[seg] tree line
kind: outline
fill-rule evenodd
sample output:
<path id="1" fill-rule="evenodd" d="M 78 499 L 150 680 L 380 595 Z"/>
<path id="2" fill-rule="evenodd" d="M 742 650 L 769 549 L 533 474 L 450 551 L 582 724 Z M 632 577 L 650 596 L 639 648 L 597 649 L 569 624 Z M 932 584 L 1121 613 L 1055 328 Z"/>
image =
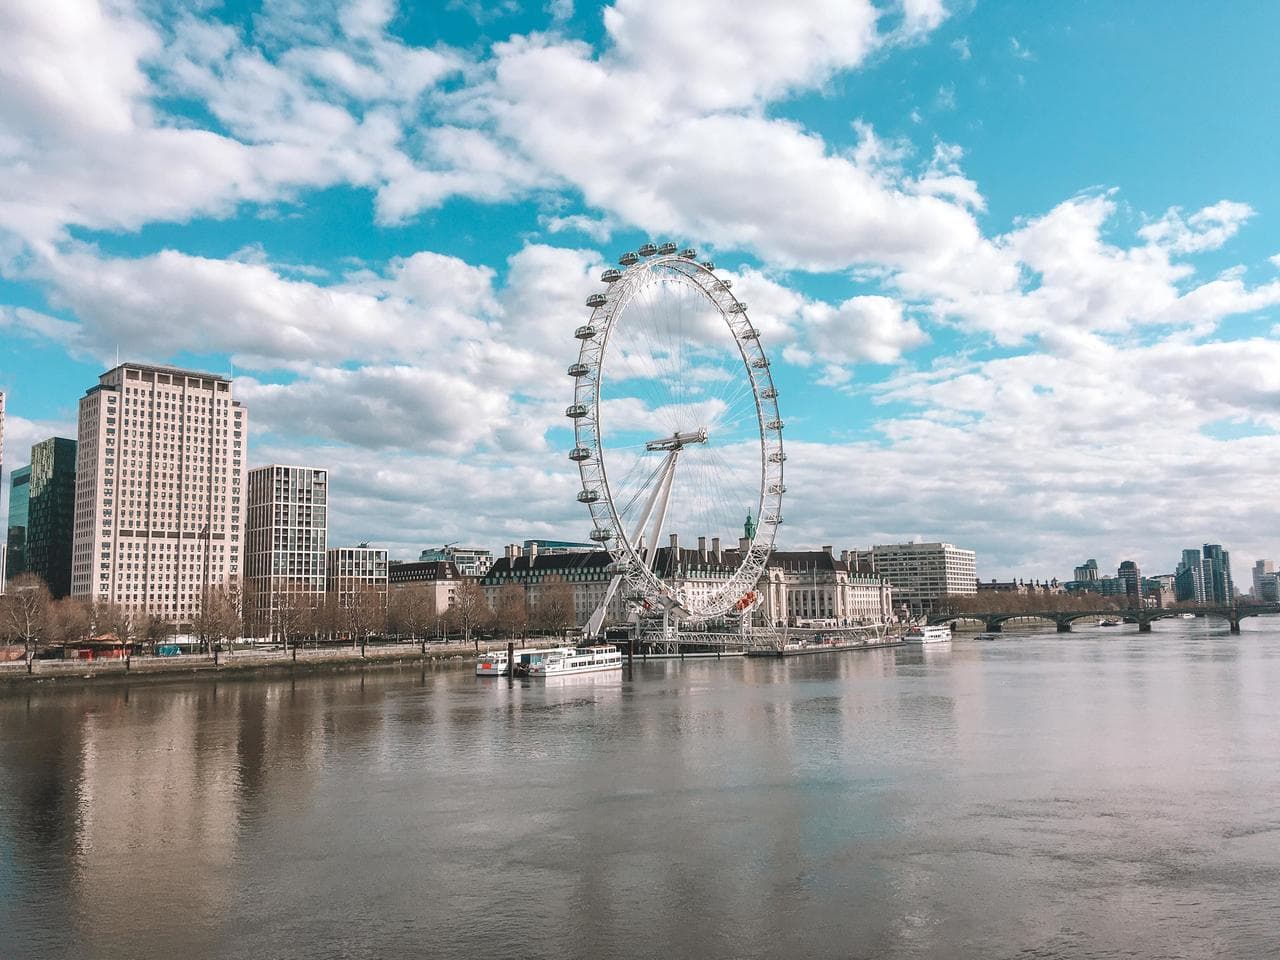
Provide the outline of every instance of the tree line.
<path id="1" fill-rule="evenodd" d="M 465 579 L 458 584 L 450 605 L 438 610 L 433 585 L 411 584 L 391 590 L 387 595 L 372 587 L 360 587 L 338 595 L 283 590 L 265 622 L 256 614 L 255 596 L 235 582 L 213 586 L 189 628 L 205 649 L 249 634 L 273 636 L 287 645 L 347 638 L 363 645 L 372 637 L 392 635 L 411 639 L 457 636 L 469 642 L 483 633 L 512 638 L 531 632 L 561 633 L 577 625 L 573 585 L 554 577 L 541 586 L 537 604 L 530 603 L 524 586 L 511 582 L 500 588 L 492 609 L 479 582 Z M 53 598 L 41 577 L 25 573 L 9 581 L 7 592 L 0 596 L 0 641 L 23 646 L 26 659 L 33 660 L 42 649 L 97 641 L 118 643 L 151 652 L 175 636 L 179 625 L 158 616 L 133 612 L 123 605 L 79 597 Z"/>

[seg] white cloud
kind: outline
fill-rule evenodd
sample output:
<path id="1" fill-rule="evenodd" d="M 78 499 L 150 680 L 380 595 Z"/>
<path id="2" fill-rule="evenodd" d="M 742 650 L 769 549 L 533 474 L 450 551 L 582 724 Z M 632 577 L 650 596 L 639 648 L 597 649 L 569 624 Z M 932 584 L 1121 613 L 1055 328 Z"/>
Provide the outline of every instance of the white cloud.
<path id="1" fill-rule="evenodd" d="M 1193 253 L 1219 249 L 1236 234 L 1242 225 L 1255 215 L 1255 211 L 1247 204 L 1223 200 L 1184 218 L 1180 209 L 1172 208 L 1159 220 L 1145 226 L 1137 233 L 1151 244 L 1164 247 L 1175 253 Z"/>
<path id="2" fill-rule="evenodd" d="M 971 59 L 971 51 L 968 37 L 963 37 L 955 40 L 950 44 L 951 48 L 956 52 L 960 60 L 965 61 Z"/>

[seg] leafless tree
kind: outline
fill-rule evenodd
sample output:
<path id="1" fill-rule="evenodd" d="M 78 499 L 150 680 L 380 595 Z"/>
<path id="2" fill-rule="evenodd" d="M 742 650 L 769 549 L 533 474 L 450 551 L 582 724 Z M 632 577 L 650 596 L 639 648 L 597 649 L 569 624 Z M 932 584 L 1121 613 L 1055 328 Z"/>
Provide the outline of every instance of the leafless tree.
<path id="1" fill-rule="evenodd" d="M 426 584 L 414 584 L 397 588 L 390 593 L 388 605 L 388 630 L 399 635 L 407 635 L 412 638 L 421 638 L 425 648 L 425 638 L 437 620 L 437 614 L 434 588 Z"/>
<path id="2" fill-rule="evenodd" d="M 315 619 L 315 610 L 320 600 L 316 595 L 302 592 L 289 592 L 279 597 L 274 614 L 274 626 L 273 631 L 283 642 L 286 650 L 292 649 L 293 659 L 297 659 L 297 644 L 300 638 L 310 632 Z"/>
<path id="3" fill-rule="evenodd" d="M 93 626 L 93 613 L 91 604 L 85 599 L 78 597 L 67 597 L 53 601 L 49 609 L 48 632 L 50 640 L 64 645 L 77 643 L 85 639 Z"/>
<path id="4" fill-rule="evenodd" d="M 483 589 L 475 579 L 464 579 L 455 590 L 452 604 L 449 609 L 450 618 L 463 635 L 464 642 L 470 642 L 473 629 L 481 626 L 489 619 L 490 613 Z"/>
<path id="5" fill-rule="evenodd" d="M 174 635 L 175 627 L 171 622 L 160 616 L 153 614 L 144 614 L 137 618 L 134 627 L 134 631 L 136 639 L 146 644 L 147 648 L 154 654 L 158 645 L 162 644 Z"/>
<path id="6" fill-rule="evenodd" d="M 508 637 L 513 638 L 527 631 L 529 620 L 529 612 L 526 592 L 523 586 L 514 582 L 508 582 L 499 588 L 495 614 L 495 622 L 498 628 L 506 633 Z"/>
<path id="7" fill-rule="evenodd" d="M 541 629 L 549 631 L 562 632 L 576 625 L 576 613 L 573 586 L 561 577 L 555 575 L 543 583 L 533 614 L 534 623 Z"/>
<path id="8" fill-rule="evenodd" d="M 363 654 L 370 634 L 385 632 L 387 619 L 386 594 L 371 585 L 363 585 L 351 591 L 343 607 L 345 626 L 359 643 Z"/>
<path id="9" fill-rule="evenodd" d="M 0 629 L 12 639 L 22 643 L 25 649 L 29 673 L 39 648 L 47 633 L 52 599 L 47 586 L 41 578 L 33 574 L 21 574 L 9 582 L 7 592 L 0 600 Z"/>
<path id="10" fill-rule="evenodd" d="M 195 619 L 194 625 L 207 645 L 212 646 L 240 637 L 243 627 L 241 596 L 237 581 L 211 586 L 205 596 L 201 610 Z"/>

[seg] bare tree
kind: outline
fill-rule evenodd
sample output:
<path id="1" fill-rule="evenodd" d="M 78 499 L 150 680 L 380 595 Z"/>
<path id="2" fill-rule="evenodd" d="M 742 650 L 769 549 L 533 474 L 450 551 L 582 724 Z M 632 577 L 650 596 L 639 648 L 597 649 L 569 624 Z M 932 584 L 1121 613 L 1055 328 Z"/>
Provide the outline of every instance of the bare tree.
<path id="1" fill-rule="evenodd" d="M 388 604 L 388 629 L 398 635 L 405 634 L 412 638 L 421 637 L 425 653 L 425 639 L 438 617 L 436 606 L 434 587 L 426 584 L 414 584 L 394 589 L 390 594 Z"/>
<path id="2" fill-rule="evenodd" d="M 237 638 L 241 635 L 243 627 L 241 596 L 237 581 L 212 586 L 206 593 L 201 610 L 195 619 L 195 626 L 207 645 L 215 647 L 215 661 L 217 651 L 215 646 L 222 642 Z"/>
<path id="3" fill-rule="evenodd" d="M 66 597 L 52 602 L 49 615 L 49 634 L 51 639 L 64 645 L 76 643 L 85 639 L 91 630 L 93 621 L 91 604 L 82 597 Z"/>
<path id="4" fill-rule="evenodd" d="M 292 649 L 293 659 L 297 660 L 297 644 L 300 637 L 311 631 L 315 618 L 315 607 L 320 601 L 316 595 L 302 592 L 289 592 L 280 597 L 275 609 L 274 618 L 274 632 L 283 642 L 286 650 Z"/>
<path id="5" fill-rule="evenodd" d="M 450 616 L 456 626 L 463 634 L 464 642 L 469 642 L 474 629 L 484 624 L 488 620 L 490 613 L 484 592 L 476 579 L 471 578 L 463 580 L 455 591 L 452 604 L 449 609 Z"/>
<path id="6" fill-rule="evenodd" d="M 134 627 L 134 631 L 136 639 L 146 644 L 148 649 L 154 654 L 158 646 L 173 636 L 175 632 L 174 624 L 164 618 L 154 614 L 144 614 L 137 618 Z"/>
<path id="7" fill-rule="evenodd" d="M 503 631 L 511 638 L 524 633 L 529 626 L 529 612 L 526 591 L 522 585 L 514 582 L 508 582 L 499 588 L 495 614 L 495 622 L 498 628 Z"/>
<path id="8" fill-rule="evenodd" d="M 363 657 L 368 638 L 371 634 L 385 632 L 387 620 L 386 595 L 375 586 L 366 584 L 351 591 L 346 600 L 344 609 L 345 625 L 360 645 Z"/>
<path id="9" fill-rule="evenodd" d="M 24 645 L 29 672 L 31 672 L 38 649 L 48 630 L 52 600 L 47 586 L 41 578 L 33 574 L 22 574 L 9 582 L 8 591 L 0 600 L 0 630 Z"/>
<path id="10" fill-rule="evenodd" d="M 533 614 L 536 625 L 541 629 L 560 633 L 576 625 L 576 612 L 574 592 L 572 585 L 559 576 L 553 576 L 543 583 Z"/>

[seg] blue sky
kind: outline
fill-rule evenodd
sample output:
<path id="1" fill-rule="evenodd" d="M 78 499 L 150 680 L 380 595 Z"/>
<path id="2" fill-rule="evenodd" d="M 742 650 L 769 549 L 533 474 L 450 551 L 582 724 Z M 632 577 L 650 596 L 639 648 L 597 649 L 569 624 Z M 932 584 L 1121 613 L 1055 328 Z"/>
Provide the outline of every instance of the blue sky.
<path id="1" fill-rule="evenodd" d="M 393 3 L 67 3 L 6 5 L 0 21 L 0 384 L 10 398 L 5 467 L 25 462 L 28 445 L 54 432 L 73 435 L 76 399 L 115 356 L 233 370 L 252 421 L 252 462 L 311 461 L 334 469 L 333 542 L 373 539 L 403 557 L 445 540 L 500 544 L 537 535 L 578 539 L 589 525 L 565 451 L 571 331 L 603 265 L 652 236 L 691 244 L 713 256 L 765 334 L 788 424 L 788 493 L 781 544 L 858 546 L 919 536 L 976 548 L 981 576 L 1062 577 L 1086 557 L 1166 572 L 1183 546 L 1221 541 L 1244 562 L 1275 554 L 1273 491 L 1280 361 L 1273 334 L 1280 302 L 1277 183 L 1280 8 L 1264 3 L 800 2 L 770 6 L 666 0 L 396 7 Z"/>

